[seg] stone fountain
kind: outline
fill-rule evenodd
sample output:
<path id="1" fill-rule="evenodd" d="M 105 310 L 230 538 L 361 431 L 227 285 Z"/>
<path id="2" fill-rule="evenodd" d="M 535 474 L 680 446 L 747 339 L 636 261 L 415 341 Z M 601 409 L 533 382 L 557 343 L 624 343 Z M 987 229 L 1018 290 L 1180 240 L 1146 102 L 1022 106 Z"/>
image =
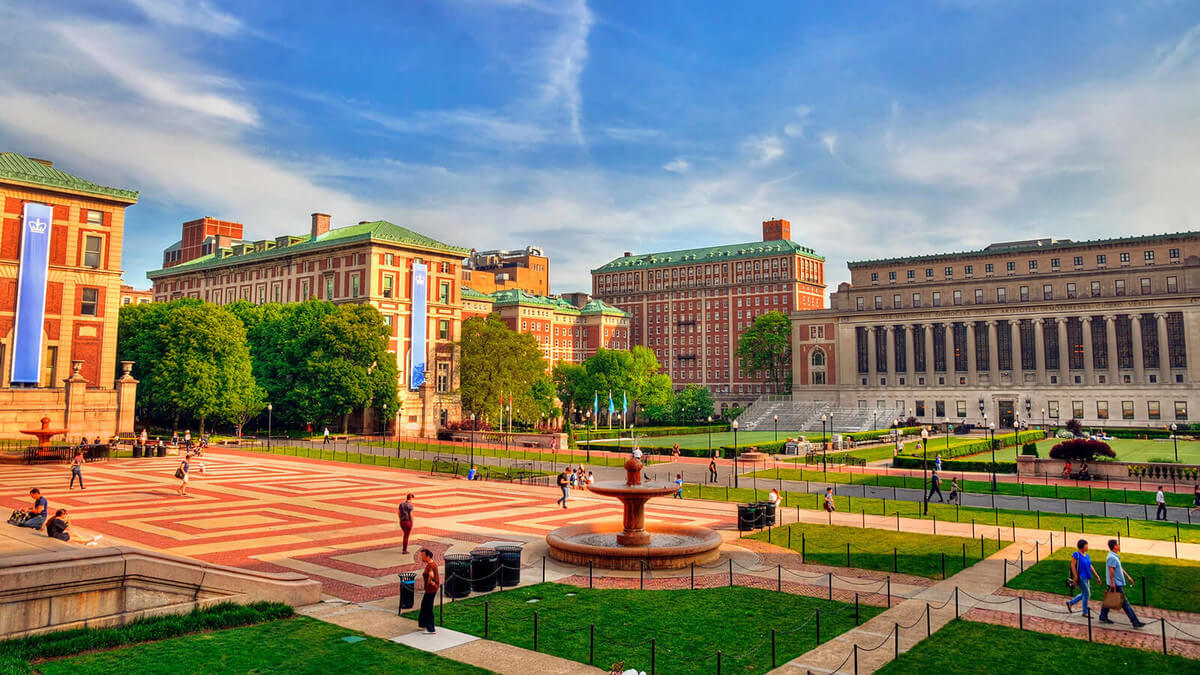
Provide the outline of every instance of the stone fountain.
<path id="1" fill-rule="evenodd" d="M 50 429 L 49 427 L 51 420 L 47 416 L 40 419 L 41 425 L 41 429 L 28 429 L 20 430 L 21 433 L 35 436 L 38 440 L 38 444 L 39 448 L 44 449 L 48 448 L 50 439 L 54 436 L 68 433 L 67 429 Z"/>
<path id="2" fill-rule="evenodd" d="M 615 522 L 585 523 L 557 528 L 547 535 L 550 556 L 559 561 L 580 565 L 592 564 L 599 568 L 637 570 L 644 564 L 651 569 L 672 569 L 686 567 L 692 563 L 704 564 L 718 559 L 722 540 L 718 533 L 708 528 L 683 524 L 657 523 L 647 532 L 645 521 L 645 503 L 652 498 L 669 496 L 678 489 L 674 483 L 660 484 L 643 484 L 639 450 L 624 465 L 627 477 L 624 483 L 614 481 L 598 482 L 588 487 L 589 492 L 600 495 L 614 497 L 622 502 L 624 513 L 620 528 Z"/>

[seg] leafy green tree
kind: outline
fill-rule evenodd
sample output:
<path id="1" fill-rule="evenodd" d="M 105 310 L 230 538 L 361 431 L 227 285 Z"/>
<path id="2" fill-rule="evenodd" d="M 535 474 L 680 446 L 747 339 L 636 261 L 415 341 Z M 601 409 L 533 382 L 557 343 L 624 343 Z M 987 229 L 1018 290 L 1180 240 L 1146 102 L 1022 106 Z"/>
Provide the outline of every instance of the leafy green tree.
<path id="1" fill-rule="evenodd" d="M 546 364 L 535 336 L 514 332 L 495 314 L 485 317 L 472 317 L 463 322 L 461 339 L 458 345 L 460 356 L 460 396 L 464 411 L 498 422 L 502 395 L 506 406 L 509 395 L 513 397 L 514 414 L 517 418 L 532 421 L 540 419 L 541 411 L 533 390 L 535 384 L 545 379 Z M 552 392 L 548 379 L 542 386 Z"/>
<path id="2" fill-rule="evenodd" d="M 713 415 L 713 399 L 707 388 L 693 384 L 689 384 L 675 396 L 675 419 L 680 422 L 698 422 L 704 420 Z"/>
<path id="3" fill-rule="evenodd" d="M 737 352 L 742 370 L 750 373 L 763 374 L 773 383 L 777 392 L 790 391 L 791 360 L 791 322 L 783 312 L 772 311 L 758 316 L 750 327 L 740 337 Z"/>
<path id="4" fill-rule="evenodd" d="M 655 423 L 665 423 L 673 420 L 675 415 L 675 406 L 676 396 L 669 376 L 659 373 L 650 377 L 646 390 L 641 400 L 647 417 Z"/>

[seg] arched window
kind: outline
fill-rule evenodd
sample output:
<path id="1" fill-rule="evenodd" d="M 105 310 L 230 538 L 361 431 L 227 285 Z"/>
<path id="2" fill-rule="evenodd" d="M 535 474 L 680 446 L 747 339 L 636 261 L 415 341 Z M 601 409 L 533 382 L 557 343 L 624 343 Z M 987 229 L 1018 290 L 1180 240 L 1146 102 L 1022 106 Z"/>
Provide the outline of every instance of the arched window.
<path id="1" fill-rule="evenodd" d="M 812 352 L 811 359 L 811 365 L 823 367 L 826 363 L 826 359 L 823 350 L 817 349 Z"/>
<path id="2" fill-rule="evenodd" d="M 827 383 L 826 374 L 826 355 L 822 348 L 815 348 L 812 352 L 809 358 L 810 362 L 810 383 L 814 385 L 823 385 Z"/>

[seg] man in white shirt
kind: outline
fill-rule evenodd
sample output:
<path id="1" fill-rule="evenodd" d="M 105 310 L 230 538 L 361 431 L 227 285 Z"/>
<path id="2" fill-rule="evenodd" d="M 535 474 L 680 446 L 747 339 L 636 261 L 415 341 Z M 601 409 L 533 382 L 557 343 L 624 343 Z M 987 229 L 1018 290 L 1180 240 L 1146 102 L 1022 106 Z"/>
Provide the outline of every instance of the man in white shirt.
<path id="1" fill-rule="evenodd" d="M 1156 514 L 1156 520 L 1167 520 L 1167 512 L 1165 500 L 1165 496 L 1163 490 L 1163 486 L 1159 485 L 1158 488 L 1155 499 L 1157 507 Z"/>
<path id="2" fill-rule="evenodd" d="M 1120 547 L 1120 541 L 1111 538 L 1108 542 L 1109 553 L 1105 562 L 1107 587 L 1109 592 L 1117 592 L 1121 594 L 1122 607 L 1134 628 L 1140 628 L 1146 625 L 1138 619 L 1127 598 L 1125 591 L 1126 585 L 1133 587 L 1133 578 L 1124 571 L 1119 557 Z M 1100 623 L 1113 624 L 1112 620 L 1108 618 L 1109 607 L 1103 606 L 1099 618 Z"/>

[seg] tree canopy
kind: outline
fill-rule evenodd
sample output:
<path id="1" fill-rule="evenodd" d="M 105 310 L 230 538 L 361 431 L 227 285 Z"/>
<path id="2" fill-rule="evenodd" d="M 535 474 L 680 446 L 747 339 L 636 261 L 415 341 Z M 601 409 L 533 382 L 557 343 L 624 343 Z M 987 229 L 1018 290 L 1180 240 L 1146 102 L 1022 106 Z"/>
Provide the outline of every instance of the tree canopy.
<path id="1" fill-rule="evenodd" d="M 712 397 L 707 388 L 694 384 L 689 384 L 675 396 L 675 419 L 680 422 L 701 422 L 713 415 L 714 410 Z"/>
<path id="2" fill-rule="evenodd" d="M 753 323 L 740 337 L 737 352 L 743 370 L 750 373 L 764 374 L 770 382 L 774 383 L 777 392 L 790 392 L 791 364 L 791 322 L 783 312 L 773 311 L 758 316 Z"/>
<path id="3" fill-rule="evenodd" d="M 549 381 L 544 382 L 546 366 L 540 346 L 533 335 L 513 332 L 496 314 L 485 317 L 473 317 L 463 321 L 461 339 L 458 345 L 460 356 L 460 394 L 463 411 L 494 422 L 499 422 L 502 395 L 506 406 L 511 395 L 514 416 L 527 421 L 538 421 L 546 411 L 546 398 L 553 389 Z"/>

